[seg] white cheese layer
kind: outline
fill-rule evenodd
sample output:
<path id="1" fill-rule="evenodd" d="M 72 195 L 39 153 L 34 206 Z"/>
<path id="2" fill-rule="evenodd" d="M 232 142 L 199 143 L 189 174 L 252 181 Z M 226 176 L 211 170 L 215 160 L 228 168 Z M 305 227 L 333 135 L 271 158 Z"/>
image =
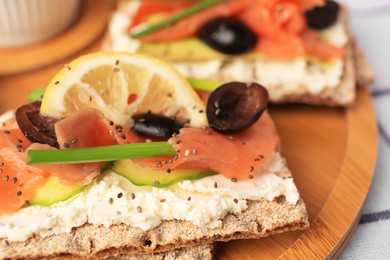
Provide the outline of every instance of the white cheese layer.
<path id="1" fill-rule="evenodd" d="M 282 60 L 265 60 L 259 59 L 255 61 L 244 61 L 240 59 L 232 59 L 228 61 L 218 60 L 213 60 L 190 62 L 175 62 L 174 64 L 181 73 L 187 77 L 192 77 L 214 79 L 221 79 L 224 81 L 242 81 L 247 82 L 254 81 L 263 85 L 269 90 L 271 100 L 277 100 L 279 95 L 302 94 L 298 92 L 317 94 L 327 89 L 335 88 L 339 85 L 343 72 L 344 62 L 338 59 L 332 60 L 326 64 L 318 63 L 312 63 L 303 57 L 299 57 L 288 61 Z M 140 41 L 130 38 L 128 30 L 132 16 L 127 12 L 121 12 L 117 11 L 113 16 L 109 29 L 109 33 L 112 43 L 111 50 L 120 51 L 137 52 L 140 46 Z M 348 35 L 343 23 L 340 18 L 334 25 L 324 30 L 318 31 L 321 37 L 335 45 L 341 47 L 345 46 L 348 41 Z M 132 6 L 130 10 L 135 11 Z M 281 85 L 283 89 L 281 92 Z"/>
<path id="2" fill-rule="evenodd" d="M 277 152 L 264 165 L 261 174 L 257 174 L 254 179 L 234 183 L 221 175 L 210 176 L 196 181 L 185 181 L 166 188 L 141 187 L 133 185 L 130 181 L 114 173 L 108 173 L 97 179 L 82 193 L 66 201 L 55 204 L 49 207 L 31 206 L 20 210 L 12 214 L 0 215 L 0 238 L 6 238 L 9 242 L 24 241 L 35 234 L 44 237 L 70 231 L 75 227 L 88 223 L 95 225 L 103 225 L 107 228 L 114 224 L 123 223 L 146 230 L 156 227 L 164 220 L 170 220 L 174 219 L 186 221 L 190 221 L 196 225 L 213 228 L 218 226 L 223 218 L 229 213 L 239 213 L 247 208 L 247 199 L 257 200 L 264 199 L 271 201 L 280 196 L 285 196 L 287 202 L 294 204 L 299 200 L 299 194 L 292 180 L 288 174 L 282 177 L 285 170 L 284 161 Z"/>

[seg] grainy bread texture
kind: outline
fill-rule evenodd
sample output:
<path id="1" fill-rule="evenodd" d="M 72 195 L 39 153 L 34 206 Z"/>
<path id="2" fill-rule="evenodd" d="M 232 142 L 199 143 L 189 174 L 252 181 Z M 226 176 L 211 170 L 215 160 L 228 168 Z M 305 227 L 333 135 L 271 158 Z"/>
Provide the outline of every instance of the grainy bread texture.
<path id="1" fill-rule="evenodd" d="M 272 103 L 302 103 L 314 105 L 339 106 L 348 106 L 355 98 L 355 91 L 356 85 L 361 85 L 366 86 L 373 81 L 373 74 L 361 51 L 357 47 L 350 30 L 347 9 L 342 6 L 340 14 L 341 19 L 346 29 L 348 36 L 348 41 L 344 48 L 345 54 L 343 65 L 343 72 L 338 85 L 334 87 L 325 86 L 321 91 L 311 91 L 309 86 L 301 84 L 293 88 L 289 87 L 284 84 L 272 85 L 265 85 L 269 92 L 269 98 Z M 244 61 L 247 66 L 247 70 L 253 70 L 252 76 L 244 76 L 241 78 L 236 78 L 236 75 L 229 73 L 223 73 L 222 68 L 228 67 L 232 64 L 233 60 L 241 60 L 238 58 L 233 58 L 224 61 L 220 66 L 220 72 L 208 77 L 209 79 L 218 80 L 223 82 L 234 81 L 255 81 L 262 83 L 261 75 L 257 71 L 257 64 L 250 60 Z M 111 46 L 115 45 L 113 41 L 112 33 L 108 30 L 102 48 L 108 50 L 116 50 Z M 132 10 L 127 3 L 122 3 L 118 5 L 117 11 L 127 15 L 131 18 Z M 306 72 L 310 73 L 311 69 L 320 70 L 320 68 L 316 68 L 317 64 L 313 64 L 308 61 L 306 65 Z M 186 76 L 196 76 L 196 73 L 192 74 L 196 67 L 187 69 Z M 180 61 L 172 62 L 183 68 Z"/>
<path id="2" fill-rule="evenodd" d="M 248 201 L 248 208 L 239 214 L 229 214 L 222 220 L 222 224 L 216 228 L 199 227 L 190 222 L 174 220 L 163 221 L 159 226 L 147 231 L 122 224 L 114 225 L 109 228 L 87 224 L 73 229 L 72 233 L 64 233 L 43 238 L 36 236 L 31 238 L 24 242 L 8 242 L 4 239 L 0 239 L 0 258 L 30 258 L 57 257 L 106 258 L 120 255 L 139 254 L 150 254 L 158 252 L 164 252 L 184 247 L 206 246 L 217 241 L 227 241 L 235 239 L 248 239 L 265 237 L 272 234 L 305 229 L 309 226 L 308 217 L 304 202 L 301 198 L 296 204 L 287 203 L 283 196 L 271 201 L 263 199 L 256 201 Z M 202 247 L 198 247 L 188 251 L 176 251 L 176 253 L 199 255 L 203 259 L 212 250 Z M 283 160 L 283 169 L 279 174 L 285 178 L 291 178 L 291 174 Z M 160 255 L 151 255 L 156 258 Z M 174 254 L 174 250 L 168 254 Z"/>

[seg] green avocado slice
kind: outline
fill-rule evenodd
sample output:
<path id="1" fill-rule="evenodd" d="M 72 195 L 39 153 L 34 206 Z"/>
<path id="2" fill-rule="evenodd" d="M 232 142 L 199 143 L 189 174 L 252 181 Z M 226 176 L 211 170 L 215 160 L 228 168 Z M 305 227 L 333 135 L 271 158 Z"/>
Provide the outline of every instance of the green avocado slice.
<path id="1" fill-rule="evenodd" d="M 68 185 L 62 184 L 56 176 L 50 176 L 44 184 L 36 190 L 34 197 L 30 202 L 31 205 L 47 206 L 51 206 L 51 205 L 61 201 L 64 201 L 82 192 L 87 186 L 85 185 Z"/>
<path id="2" fill-rule="evenodd" d="M 135 185 L 140 186 L 151 186 L 161 188 L 167 187 L 181 181 L 186 180 L 193 180 L 217 174 L 217 173 L 209 171 L 194 169 L 183 169 L 173 170 L 169 173 L 166 171 L 152 170 L 141 166 L 133 161 L 129 159 L 115 161 L 111 169 L 116 173 L 126 178 Z"/>

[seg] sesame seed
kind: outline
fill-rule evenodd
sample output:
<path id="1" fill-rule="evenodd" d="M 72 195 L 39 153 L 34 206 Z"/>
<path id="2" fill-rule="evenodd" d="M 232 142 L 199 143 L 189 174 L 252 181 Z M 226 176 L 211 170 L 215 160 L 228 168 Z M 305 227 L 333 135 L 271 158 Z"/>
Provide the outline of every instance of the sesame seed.
<path id="1" fill-rule="evenodd" d="M 121 211 L 117 211 L 117 215 L 121 215 L 123 213 Z"/>
<path id="2" fill-rule="evenodd" d="M 157 180 L 156 180 L 154 181 L 153 182 L 154 185 L 159 185 L 161 183 Z"/>
<path id="3" fill-rule="evenodd" d="M 178 140 L 177 139 L 176 144 L 180 144 L 181 142 L 181 140 Z"/>
<path id="4" fill-rule="evenodd" d="M 190 154 L 190 150 L 188 148 L 185 152 L 185 156 L 188 156 Z"/>
<path id="5" fill-rule="evenodd" d="M 115 67 L 114 67 L 113 71 L 115 72 L 119 72 L 121 70 L 119 68 Z"/>
<path id="6" fill-rule="evenodd" d="M 115 65 L 119 65 L 119 60 L 116 60 Z"/>
<path id="7" fill-rule="evenodd" d="M 172 170 L 169 168 L 167 169 L 167 173 L 171 173 Z"/>
<path id="8" fill-rule="evenodd" d="M 249 180 L 250 179 L 253 179 L 255 177 L 252 175 L 248 175 Z"/>
<path id="9" fill-rule="evenodd" d="M 59 81 L 57 81 L 53 84 L 58 85 L 59 83 Z"/>
<path id="10" fill-rule="evenodd" d="M 64 143 L 63 146 L 65 148 L 69 148 L 70 147 L 69 143 Z"/>
<path id="11" fill-rule="evenodd" d="M 145 118 L 141 118 L 137 121 L 141 122 L 145 122 L 147 120 Z"/>
<path id="12" fill-rule="evenodd" d="M 197 155 L 197 149 L 193 149 L 192 153 L 193 155 Z"/>
<path id="13" fill-rule="evenodd" d="M 116 125 L 115 128 L 119 130 L 119 129 L 123 129 L 124 128 L 120 125 Z"/>
<path id="14" fill-rule="evenodd" d="M 4 162 L 0 162 L 0 166 L 3 166 L 4 164 Z"/>
<path id="15" fill-rule="evenodd" d="M 166 199 L 160 199 L 161 204 L 162 203 L 166 201 Z"/>
<path id="16" fill-rule="evenodd" d="M 137 206 L 137 211 L 140 213 L 142 213 L 142 209 L 141 206 Z"/>
<path id="17" fill-rule="evenodd" d="M 5 240 L 5 243 L 8 247 L 9 245 L 9 241 L 7 240 Z"/>
<path id="18" fill-rule="evenodd" d="M 14 185 L 17 181 L 17 177 L 13 177 L 15 178 L 12 178 L 12 183 L 14 183 Z"/>
<path id="19" fill-rule="evenodd" d="M 231 178 L 232 183 L 233 182 L 237 182 L 237 179 L 235 178 Z"/>
<path id="20" fill-rule="evenodd" d="M 112 137 L 114 134 L 113 130 L 110 130 L 109 132 Z"/>
<path id="21" fill-rule="evenodd" d="M 233 136 L 229 136 L 230 141 L 231 140 L 235 140 L 235 137 Z"/>
<path id="22" fill-rule="evenodd" d="M 236 198 L 234 198 L 233 201 L 237 204 L 238 203 L 238 199 Z"/>
<path id="23" fill-rule="evenodd" d="M 90 103 L 93 99 L 91 95 L 89 97 L 89 101 Z"/>
<path id="24" fill-rule="evenodd" d="M 6 175 L 4 178 L 5 181 L 9 181 L 9 175 Z"/>
<path id="25" fill-rule="evenodd" d="M 214 105 L 216 108 L 219 108 L 219 103 L 220 102 L 216 101 L 215 100 Z"/>
<path id="26" fill-rule="evenodd" d="M 262 159 L 264 159 L 264 155 L 260 154 L 259 157 Z"/>
<path id="27" fill-rule="evenodd" d="M 79 140 L 75 138 L 73 139 L 72 139 L 71 143 L 74 144 L 76 144 L 78 141 Z"/>
<path id="28" fill-rule="evenodd" d="M 71 70 L 71 67 L 67 64 L 65 64 L 65 68 L 69 71 Z"/>
<path id="29" fill-rule="evenodd" d="M 19 139 L 16 140 L 20 143 L 23 143 L 23 140 Z"/>
<path id="30" fill-rule="evenodd" d="M 134 201 L 135 198 L 135 194 L 133 193 L 131 193 L 131 197 Z"/>
<path id="31" fill-rule="evenodd" d="M 172 93 L 167 93 L 167 97 L 171 97 L 170 98 L 173 96 Z"/>
<path id="32" fill-rule="evenodd" d="M 2 171 L 4 170 L 0 168 L 0 173 L 4 172 Z"/>
<path id="33" fill-rule="evenodd" d="M 217 188 L 218 187 L 218 183 L 216 182 L 214 182 L 214 188 Z"/>
<path id="34" fill-rule="evenodd" d="M 30 206 L 30 201 L 26 200 L 25 201 L 25 206 Z"/>
<path id="35" fill-rule="evenodd" d="M 220 109 L 219 108 L 215 111 L 215 115 L 219 115 L 220 113 Z"/>
<path id="36" fill-rule="evenodd" d="M 120 198 L 124 195 L 123 194 L 121 191 L 119 194 L 118 192 L 117 198 Z"/>
<path id="37" fill-rule="evenodd" d="M 240 140 L 241 144 L 244 145 L 246 144 L 245 140 Z"/>
<path id="38" fill-rule="evenodd" d="M 256 158 L 255 157 L 254 161 L 258 162 L 262 160 L 260 158 Z"/>
<path id="39" fill-rule="evenodd" d="M 18 149 L 22 148 L 22 145 L 21 144 L 17 144 L 16 147 Z"/>
<path id="40" fill-rule="evenodd" d="M 112 125 L 110 126 L 114 125 L 114 122 L 110 120 L 108 123 L 110 124 L 108 125 Z"/>
<path id="41" fill-rule="evenodd" d="M 178 155 L 176 155 L 173 157 L 173 161 L 176 161 L 178 159 Z"/>
<path id="42" fill-rule="evenodd" d="M 16 194 L 17 196 L 21 196 L 22 195 L 22 191 L 18 191 Z"/>
<path id="43" fill-rule="evenodd" d="M 126 136 L 121 132 L 119 132 L 118 135 L 120 138 L 125 139 L 126 139 Z"/>
<path id="44" fill-rule="evenodd" d="M 10 131 L 8 130 L 4 130 L 3 133 L 6 134 L 10 134 Z"/>
<path id="45" fill-rule="evenodd" d="M 110 203 L 108 204 L 113 204 L 114 201 L 113 198 L 109 198 L 108 202 Z"/>
<path id="46" fill-rule="evenodd" d="M 187 201 L 191 201 L 191 197 L 190 195 L 187 199 Z"/>
<path id="47" fill-rule="evenodd" d="M 248 170 L 250 171 L 248 172 L 253 172 L 254 171 L 254 167 L 252 166 L 250 166 Z"/>
<path id="48" fill-rule="evenodd" d="M 197 111 L 200 113 L 201 113 L 205 112 L 202 110 Z"/>

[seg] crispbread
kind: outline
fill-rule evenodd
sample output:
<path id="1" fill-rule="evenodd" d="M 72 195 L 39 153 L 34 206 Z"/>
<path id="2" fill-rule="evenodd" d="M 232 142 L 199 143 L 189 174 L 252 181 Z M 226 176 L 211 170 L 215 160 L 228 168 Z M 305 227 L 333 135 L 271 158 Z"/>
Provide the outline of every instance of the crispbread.
<path id="1" fill-rule="evenodd" d="M 200 246 L 219 241 L 227 241 L 235 239 L 248 239 L 264 237 L 272 234 L 305 229 L 309 226 L 308 217 L 304 203 L 301 198 L 296 204 L 291 204 L 285 201 L 284 197 L 279 197 L 272 201 L 264 199 L 256 201 L 248 201 L 248 209 L 238 214 L 229 214 L 222 220 L 222 224 L 216 228 L 199 227 L 190 222 L 174 220 L 163 221 L 159 226 L 147 231 L 122 224 L 114 225 L 109 228 L 87 224 L 73 229 L 71 233 L 64 233 L 43 238 L 36 236 L 31 238 L 24 242 L 15 242 L 9 243 L 4 239 L 0 239 L 0 258 L 47 257 L 55 257 L 60 256 L 77 257 L 104 258 L 121 255 L 134 254 L 149 254 L 157 252 L 164 252 L 178 248 Z M 285 178 L 291 178 L 291 174 L 282 158 L 283 169 L 277 174 Z M 204 254 L 205 250 L 197 248 L 196 252 Z"/>
<path id="2" fill-rule="evenodd" d="M 348 43 L 344 46 L 345 51 L 344 66 L 342 75 L 339 84 L 335 87 L 326 87 L 322 90 L 318 92 L 309 91 L 309 87 L 301 84 L 292 89 L 284 85 L 269 85 L 265 86 L 269 92 L 270 102 L 275 103 L 302 103 L 314 105 L 339 106 L 347 106 L 352 103 L 355 97 L 355 88 L 357 84 L 366 86 L 373 81 L 373 74 L 361 51 L 357 48 L 352 36 L 348 20 L 347 8 L 343 6 L 341 9 L 341 18 L 348 35 Z M 239 79 L 229 73 L 225 73 L 220 72 L 208 78 L 224 82 L 233 81 L 241 81 L 244 79 Z M 133 10 L 129 7 L 128 3 L 122 3 L 118 5 L 117 11 L 127 15 L 131 19 Z M 108 30 L 102 48 L 112 50 L 114 39 Z M 247 69 L 255 71 L 257 66 L 249 60 L 244 63 L 250 66 Z M 256 81 L 261 83 L 261 80 L 254 76 L 248 79 L 245 75 L 245 81 Z M 231 61 L 227 60 L 222 63 L 220 68 L 224 67 L 229 65 Z M 311 67 L 317 65 L 308 63 L 306 71 L 310 71 Z M 189 68 L 186 76 L 194 76 Z M 180 67 L 180 62 L 176 61 L 172 63 L 179 65 Z M 257 74 L 254 71 L 253 75 Z"/>

